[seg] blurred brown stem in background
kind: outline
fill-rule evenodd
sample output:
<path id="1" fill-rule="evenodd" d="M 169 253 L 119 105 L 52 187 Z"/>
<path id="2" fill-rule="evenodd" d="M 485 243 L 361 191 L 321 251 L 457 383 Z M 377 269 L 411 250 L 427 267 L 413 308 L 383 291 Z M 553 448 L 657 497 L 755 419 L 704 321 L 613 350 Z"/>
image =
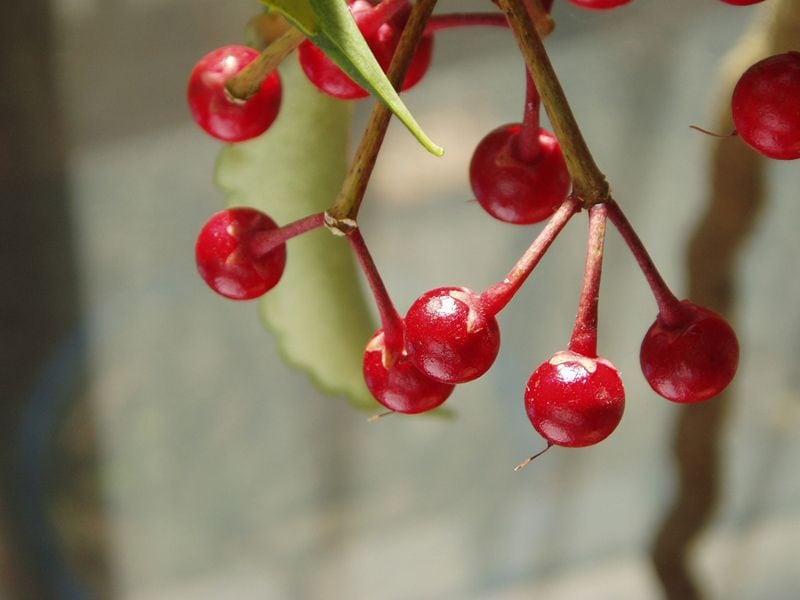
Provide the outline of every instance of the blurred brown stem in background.
<path id="1" fill-rule="evenodd" d="M 738 253 L 756 224 L 766 201 L 764 190 L 764 159 L 738 139 L 714 139 L 711 165 L 710 192 L 706 211 L 692 234 L 688 250 L 689 298 L 734 319 L 737 283 L 735 275 Z M 722 434 L 733 393 L 729 390 L 709 402 L 682 407 L 673 442 L 678 477 L 676 495 L 656 535 L 652 550 L 653 562 L 667 598 L 671 600 L 695 600 L 703 597 L 703 591 L 689 568 L 691 546 L 713 515 L 719 501 Z M 730 96 L 737 79 L 745 69 L 762 58 L 791 49 L 800 41 L 800 4 L 795 0 L 777 0 L 768 19 L 757 23 L 754 30 L 732 53 L 726 65 L 722 101 L 714 126 L 717 131 L 730 130 Z"/>

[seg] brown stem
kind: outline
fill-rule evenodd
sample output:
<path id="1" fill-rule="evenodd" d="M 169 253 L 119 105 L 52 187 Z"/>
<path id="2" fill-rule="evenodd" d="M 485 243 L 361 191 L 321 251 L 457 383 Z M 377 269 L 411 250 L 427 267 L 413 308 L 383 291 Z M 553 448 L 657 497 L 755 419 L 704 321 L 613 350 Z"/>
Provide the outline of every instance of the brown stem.
<path id="1" fill-rule="evenodd" d="M 691 547 L 711 519 L 720 499 L 721 441 L 732 396 L 730 388 L 713 400 L 697 405 L 682 407 L 673 440 L 673 449 L 678 477 L 676 494 L 659 527 L 652 548 L 654 566 L 668 600 L 696 600 L 705 596 L 689 568 Z M 765 204 L 764 183 L 764 159 L 736 139 L 715 139 L 713 143 L 711 187 L 706 211 L 691 238 L 688 255 L 690 298 L 725 315 L 731 322 L 735 307 L 737 262 L 739 251 L 756 225 Z M 740 74 L 757 60 L 791 46 L 800 34 L 800 4 L 793 0 L 780 0 L 771 5 L 771 18 L 756 25 L 759 29 L 746 37 L 728 61 L 725 89 L 721 97 L 724 107 L 719 110 L 715 127 L 721 131 L 731 126 L 729 96 Z"/>
<path id="2" fill-rule="evenodd" d="M 534 24 L 536 29 L 540 36 L 544 37 L 550 34 L 555 29 L 555 23 L 550 14 L 552 0 L 522 0 Z"/>
<path id="3" fill-rule="evenodd" d="M 597 336 L 599 297 L 604 251 L 604 244 L 608 213 L 608 204 L 594 204 L 589 211 L 589 234 L 587 244 L 587 253 L 585 270 L 578 311 L 569 347 L 570 351 L 592 358 L 597 357 Z"/>
<path id="4" fill-rule="evenodd" d="M 352 164 L 339 193 L 334 203 L 326 213 L 326 224 L 334 234 L 345 235 L 354 230 L 359 209 L 391 117 L 391 110 L 381 102 L 376 102 L 366 129 Z M 418 0 L 412 9 L 387 74 L 389 80 L 396 89 L 400 89 L 419 43 L 425 32 L 425 27 L 438 0 Z"/>
<path id="5" fill-rule="evenodd" d="M 271 43 L 262 51 L 260 55 L 226 83 L 226 90 L 236 100 L 245 101 L 257 93 L 266 77 L 293 51 L 307 38 L 297 28 L 291 27 L 277 39 Z"/>
<path id="6" fill-rule="evenodd" d="M 573 184 L 573 194 L 580 198 L 585 208 L 609 200 L 609 186 L 604 175 L 597 166 L 589 150 L 577 124 L 552 66 L 541 39 L 526 8 L 526 0 L 499 0 L 499 5 L 508 19 L 529 70 L 538 90 L 557 138 L 562 148 Z"/>

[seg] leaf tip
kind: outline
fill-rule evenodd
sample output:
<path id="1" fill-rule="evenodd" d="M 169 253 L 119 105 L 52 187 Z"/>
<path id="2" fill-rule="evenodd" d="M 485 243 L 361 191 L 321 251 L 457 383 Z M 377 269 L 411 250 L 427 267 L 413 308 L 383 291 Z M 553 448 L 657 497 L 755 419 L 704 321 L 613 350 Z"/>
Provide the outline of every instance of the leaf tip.
<path id="1" fill-rule="evenodd" d="M 445 151 L 442 147 L 432 142 L 428 142 L 425 147 L 429 152 L 435 156 L 440 158 L 444 156 Z"/>

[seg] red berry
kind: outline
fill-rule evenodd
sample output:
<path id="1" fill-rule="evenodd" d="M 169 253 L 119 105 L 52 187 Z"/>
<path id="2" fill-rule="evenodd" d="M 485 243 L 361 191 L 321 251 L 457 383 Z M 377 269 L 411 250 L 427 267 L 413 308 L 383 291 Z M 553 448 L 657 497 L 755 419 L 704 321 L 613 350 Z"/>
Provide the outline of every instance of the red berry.
<path id="1" fill-rule="evenodd" d="M 631 2 L 633 0 L 570 0 L 572 3 L 587 9 L 598 10 L 604 10 L 614 8 Z"/>
<path id="2" fill-rule="evenodd" d="M 738 367 L 739 347 L 735 332 L 721 316 L 714 312 L 684 300 L 680 305 L 687 311 L 687 319 L 683 324 L 673 327 L 667 326 L 659 316 L 645 335 L 640 352 L 640 362 L 645 377 L 654 391 L 666 399 L 682 403 L 699 402 L 714 397 L 724 390 L 733 378 Z"/>
<path id="3" fill-rule="evenodd" d="M 746 143 L 765 156 L 776 159 L 790 160 L 800 158 L 800 52 L 793 51 L 764 59 L 750 67 L 739 79 L 732 96 L 732 114 L 737 133 Z"/>
<path id="4" fill-rule="evenodd" d="M 277 71 L 270 72 L 257 93 L 245 101 L 234 99 L 225 88 L 226 83 L 259 55 L 258 51 L 245 46 L 236 45 L 223 47 L 208 54 L 197 63 L 190 75 L 187 94 L 189 104 L 194 120 L 210 135 L 226 142 L 238 142 L 254 138 L 265 132 L 277 117 L 281 102 L 282 90 L 280 78 Z"/>
<path id="5" fill-rule="evenodd" d="M 308 40 L 299 46 L 299 57 L 300 63 L 309 80 L 323 92 L 340 99 L 359 99 L 370 95 L 346 74 L 316 46 Z M 387 71 L 398 45 L 401 34 L 409 15 L 409 9 L 405 8 L 373 31 L 364 33 L 366 41 L 383 70 Z M 410 66 L 401 90 L 407 90 L 420 81 L 430 66 L 433 46 L 433 35 L 424 35 Z M 370 3 L 363 0 L 350 0 L 348 4 L 356 22 L 360 27 L 374 8 Z"/>
<path id="6" fill-rule="evenodd" d="M 750 5 L 762 2 L 763 0 L 720 0 L 723 2 L 731 5 L 742 6 Z"/>
<path id="7" fill-rule="evenodd" d="M 441 405 L 452 393 L 454 386 L 431 379 L 416 368 L 405 353 L 396 357 L 392 366 L 387 366 L 387 356 L 383 329 L 379 329 L 367 344 L 364 356 L 363 371 L 366 384 L 374 398 L 385 407 L 395 412 L 413 414 L 429 411 Z"/>
<path id="8" fill-rule="evenodd" d="M 539 366 L 529 379 L 525 394 L 526 411 L 535 429 L 550 443 L 568 447 L 582 447 L 596 444 L 611 434 L 620 422 L 624 410 L 625 396 L 623 385 L 617 369 L 604 357 L 592 358 L 570 351 L 557 352 L 549 361 Z"/>
<path id="9" fill-rule="evenodd" d="M 477 146 L 472 158 L 469 169 L 472 188 L 478 201 L 489 214 L 504 222 L 519 224 L 537 223 L 551 216 L 566 198 L 570 188 L 570 178 L 560 145 L 554 136 L 544 129 L 539 129 L 538 140 L 540 151 L 538 157 L 532 162 L 522 161 L 516 148 L 522 125 L 515 123 L 501 126 L 488 134 Z"/>
<path id="10" fill-rule="evenodd" d="M 270 217 L 252 208 L 241 207 L 221 211 L 213 215 L 201 230 L 196 243 L 196 260 L 199 274 L 213 290 L 225 297 L 238 300 L 248 300 L 262 295 L 274 287 L 281 278 L 286 262 L 286 248 L 284 243 L 265 254 L 259 255 L 253 251 L 252 242 L 256 234 L 277 229 L 277 225 Z"/>
<path id="11" fill-rule="evenodd" d="M 422 295 L 413 304 L 406 315 L 406 346 L 408 354 L 416 367 L 433 379 L 452 384 L 474 380 L 484 374 L 492 365 L 499 351 L 500 341 L 499 326 L 494 316 L 485 314 L 480 305 L 480 295 L 469 289 L 460 287 L 445 287 L 432 290 Z"/>

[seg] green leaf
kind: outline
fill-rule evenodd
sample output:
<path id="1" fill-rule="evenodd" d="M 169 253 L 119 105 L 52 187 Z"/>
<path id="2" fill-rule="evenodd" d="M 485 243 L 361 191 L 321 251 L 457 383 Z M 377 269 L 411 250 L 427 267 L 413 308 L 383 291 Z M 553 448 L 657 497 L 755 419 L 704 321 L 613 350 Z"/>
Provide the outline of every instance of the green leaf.
<path id="1" fill-rule="evenodd" d="M 262 0 L 263 3 L 272 9 L 278 11 L 290 20 L 307 36 L 312 37 L 320 34 L 321 30 L 321 25 L 316 13 L 309 0 Z"/>
<path id="2" fill-rule="evenodd" d="M 377 406 L 363 383 L 362 358 L 365 345 L 374 330 L 350 248 L 346 240 L 335 236 L 323 227 L 288 241 L 287 267 L 280 283 L 259 302 L 264 323 L 277 337 L 281 353 L 287 362 L 307 372 L 313 381 L 326 392 L 347 396 L 357 407 L 373 409 Z M 255 140 L 225 147 L 219 155 L 215 182 L 228 196 L 228 204 L 253 206 L 267 213 L 279 223 L 286 223 L 328 208 L 338 192 L 346 171 L 348 129 L 351 121 L 351 104 L 340 102 L 321 94 L 308 81 L 293 60 L 282 67 L 283 99 L 280 116 L 268 132 Z"/>
<path id="3" fill-rule="evenodd" d="M 284 15 L 318 46 L 344 71 L 357 83 L 384 102 L 426 149 L 436 156 L 443 156 L 443 149 L 432 141 L 421 128 L 389 81 L 360 32 L 344 0 L 261 0 L 264 4 Z"/>

